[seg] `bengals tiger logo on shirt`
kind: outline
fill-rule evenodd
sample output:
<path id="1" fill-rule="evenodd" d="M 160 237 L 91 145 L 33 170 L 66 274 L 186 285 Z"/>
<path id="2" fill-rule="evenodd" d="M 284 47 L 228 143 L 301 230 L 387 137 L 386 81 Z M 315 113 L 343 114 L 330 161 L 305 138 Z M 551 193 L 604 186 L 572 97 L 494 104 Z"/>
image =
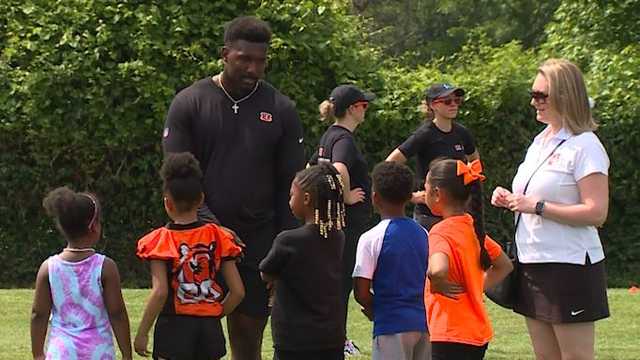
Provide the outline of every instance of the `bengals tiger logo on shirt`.
<path id="1" fill-rule="evenodd" d="M 204 316 L 221 316 L 223 309 L 221 302 L 224 296 L 222 288 L 216 281 L 216 274 L 220 269 L 222 261 L 238 257 L 241 253 L 242 249 L 234 243 L 233 236 L 216 225 L 212 224 L 203 224 L 194 228 L 184 229 L 170 229 L 166 227 L 156 229 L 139 240 L 137 252 L 138 257 L 147 260 L 166 260 L 170 266 L 169 279 L 173 296 L 172 303 L 176 314 L 181 315 Z"/>
<path id="2" fill-rule="evenodd" d="M 177 299 L 183 304 L 206 302 L 212 303 L 222 299 L 222 288 L 215 281 L 216 271 L 214 250 L 216 246 L 216 242 L 211 242 L 208 247 L 204 244 L 196 244 L 192 247 L 185 243 L 181 244 L 179 248 L 181 257 L 175 269 L 174 277 Z"/>

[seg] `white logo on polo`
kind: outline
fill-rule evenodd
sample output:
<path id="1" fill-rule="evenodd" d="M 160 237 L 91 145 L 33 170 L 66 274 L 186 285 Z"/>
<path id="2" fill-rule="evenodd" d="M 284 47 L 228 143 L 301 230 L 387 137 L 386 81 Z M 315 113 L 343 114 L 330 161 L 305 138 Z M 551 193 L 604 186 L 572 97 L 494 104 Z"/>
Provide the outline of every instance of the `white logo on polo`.
<path id="1" fill-rule="evenodd" d="M 571 311 L 571 316 L 576 316 L 580 314 L 586 310 L 582 309 L 581 310 L 575 311 Z"/>
<path id="2" fill-rule="evenodd" d="M 300 144 L 303 143 L 303 138 L 302 137 L 298 139 L 298 141 Z"/>

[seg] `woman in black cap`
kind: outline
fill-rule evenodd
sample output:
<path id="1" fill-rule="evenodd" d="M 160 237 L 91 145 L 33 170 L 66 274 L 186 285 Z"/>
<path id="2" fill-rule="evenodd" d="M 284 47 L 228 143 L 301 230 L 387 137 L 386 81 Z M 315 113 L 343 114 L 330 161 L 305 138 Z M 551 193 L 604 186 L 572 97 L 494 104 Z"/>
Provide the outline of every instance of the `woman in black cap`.
<path id="1" fill-rule="evenodd" d="M 366 231 L 369 224 L 372 211 L 371 206 L 371 188 L 367 162 L 357 147 L 353 134 L 356 128 L 364 121 L 366 112 L 369 102 L 376 98 L 373 93 L 366 93 L 352 85 L 340 85 L 331 92 L 329 99 L 322 102 L 319 106 L 321 120 L 332 120 L 333 124 L 327 129 L 321 138 L 317 150 L 308 163 L 313 165 L 323 161 L 333 164 L 342 177 L 344 188 L 344 201 L 346 205 L 346 211 L 345 246 L 343 256 L 343 272 L 344 304 L 345 326 L 350 293 L 352 289 L 352 274 L 355 262 L 355 257 L 357 242 L 361 234 Z M 345 340 L 345 355 L 355 355 L 360 353 L 351 340 Z"/>
<path id="2" fill-rule="evenodd" d="M 456 87 L 449 84 L 434 84 L 427 89 L 424 105 L 427 117 L 423 124 L 408 138 L 389 155 L 386 160 L 404 163 L 410 158 L 417 154 L 416 169 L 416 183 L 418 189 L 422 189 L 430 163 L 437 158 L 450 158 L 465 161 L 471 161 L 480 158 L 472 136 L 465 127 L 454 121 L 457 115 L 459 107 L 462 103 L 465 92 L 462 88 Z M 428 230 L 442 218 L 433 215 L 424 202 L 424 191 L 416 191 L 411 201 L 416 204 L 413 217 Z M 479 190 L 475 190 L 472 199 L 472 211 L 482 211 L 482 204 Z"/>

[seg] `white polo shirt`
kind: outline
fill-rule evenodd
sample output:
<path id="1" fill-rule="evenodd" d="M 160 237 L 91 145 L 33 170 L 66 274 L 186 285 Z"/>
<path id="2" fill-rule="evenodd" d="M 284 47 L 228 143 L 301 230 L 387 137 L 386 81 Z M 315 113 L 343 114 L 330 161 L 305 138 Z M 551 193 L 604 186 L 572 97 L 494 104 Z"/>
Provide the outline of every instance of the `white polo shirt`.
<path id="1" fill-rule="evenodd" d="M 563 128 L 543 145 L 544 136 L 551 129 L 547 127 L 535 137 L 527 152 L 525 159 L 520 165 L 513 181 L 512 188 L 514 193 L 522 193 L 527 182 L 538 165 L 550 154 L 560 141 L 566 140 L 532 177 L 526 195 L 535 195 L 546 201 L 562 204 L 578 204 L 581 200 L 577 182 L 585 176 L 595 173 L 601 173 L 607 175 L 610 163 L 606 151 L 596 135 L 591 131 L 575 136 Z M 522 214 L 516 233 L 516 239 L 519 260 L 523 263 L 545 263 L 554 262 L 576 264 L 584 264 L 587 253 L 592 264 L 605 258 L 596 226 L 574 226 L 557 222 L 534 214 Z"/>

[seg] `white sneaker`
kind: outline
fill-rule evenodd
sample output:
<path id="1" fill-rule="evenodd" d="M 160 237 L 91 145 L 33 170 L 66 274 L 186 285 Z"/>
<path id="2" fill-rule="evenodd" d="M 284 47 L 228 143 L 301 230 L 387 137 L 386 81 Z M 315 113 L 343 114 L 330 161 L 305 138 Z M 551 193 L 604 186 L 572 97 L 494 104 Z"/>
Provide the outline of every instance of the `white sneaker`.
<path id="1" fill-rule="evenodd" d="M 345 357 L 355 356 L 360 355 L 360 350 L 355 343 L 351 340 L 346 340 L 344 346 L 344 353 Z"/>

